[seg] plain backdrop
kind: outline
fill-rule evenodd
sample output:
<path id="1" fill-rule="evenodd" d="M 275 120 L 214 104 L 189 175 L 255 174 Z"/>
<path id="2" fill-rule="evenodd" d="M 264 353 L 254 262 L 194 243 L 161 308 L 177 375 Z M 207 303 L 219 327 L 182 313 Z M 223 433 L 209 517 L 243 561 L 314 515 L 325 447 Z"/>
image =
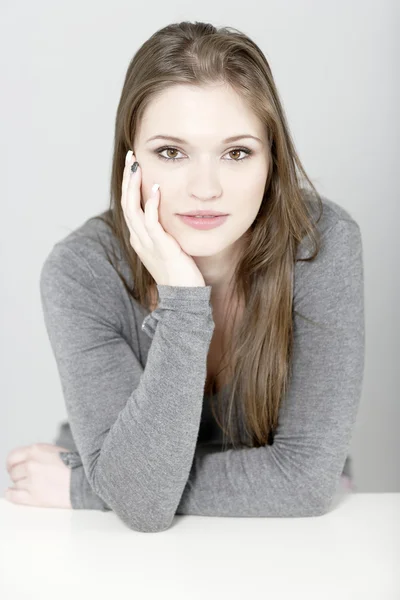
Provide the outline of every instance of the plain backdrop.
<path id="1" fill-rule="evenodd" d="M 153 2 L 20 0 L 16 2 L 2 0 L 0 8 L 1 222 L 1 333 L 0 494 L 12 483 L 5 468 L 6 456 L 14 447 L 40 442 L 53 443 L 60 422 L 67 418 L 57 368 L 44 325 L 39 292 L 39 274 L 44 261 L 54 244 L 89 218 L 107 208 L 115 116 L 128 64 L 140 45 L 158 29 L 176 21 L 203 21 L 242 30 L 260 46 L 269 62 L 302 164 L 320 193 L 344 207 L 360 225 L 363 240 L 365 289 L 366 353 L 363 394 L 351 446 L 356 487 L 361 492 L 400 492 L 400 402 L 399 236 L 400 104 L 399 2 L 395 0 L 317 0 L 231 1 L 191 3 L 184 1 Z"/>

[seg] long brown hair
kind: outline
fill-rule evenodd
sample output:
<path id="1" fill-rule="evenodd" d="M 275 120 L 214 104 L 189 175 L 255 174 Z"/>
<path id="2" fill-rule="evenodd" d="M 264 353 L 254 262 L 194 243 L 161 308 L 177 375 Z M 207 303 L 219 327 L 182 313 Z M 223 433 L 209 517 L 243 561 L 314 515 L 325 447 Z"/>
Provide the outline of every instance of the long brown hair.
<path id="1" fill-rule="evenodd" d="M 247 101 L 254 112 L 265 125 L 269 141 L 270 165 L 261 206 L 255 220 L 245 235 L 248 239 L 234 272 L 229 307 L 234 296 L 242 300 L 245 308 L 241 324 L 224 347 L 228 348 L 227 381 L 231 380 L 231 394 L 225 407 L 219 391 L 216 395 L 219 406 L 217 415 L 212 402 L 213 417 L 224 432 L 224 446 L 229 423 L 229 443 L 257 447 L 272 444 L 280 407 L 286 395 L 290 380 L 293 337 L 293 297 L 294 265 L 297 260 L 312 261 L 320 251 L 320 233 L 316 226 L 322 215 L 323 205 L 319 194 L 303 168 L 295 149 L 269 65 L 260 48 L 243 33 L 231 27 L 216 28 L 211 24 L 199 22 L 181 22 L 169 25 L 155 32 L 137 51 L 128 67 L 116 116 L 109 209 L 96 217 L 107 223 L 122 249 L 130 268 L 133 286 L 129 284 L 114 263 L 128 293 L 147 310 L 158 295 L 155 280 L 142 263 L 130 244 L 130 236 L 120 202 L 123 172 L 127 150 L 134 148 L 135 133 L 144 111 L 151 100 L 171 86 L 185 84 L 201 86 L 218 83 L 227 83 Z M 236 435 L 230 417 L 233 408 L 241 411 L 247 442 Z M 314 244 L 314 253 L 306 258 L 296 258 L 298 245 L 306 235 Z M 313 208 L 318 205 L 320 213 L 315 223 L 312 218 Z M 105 247 L 108 260 L 112 261 Z"/>

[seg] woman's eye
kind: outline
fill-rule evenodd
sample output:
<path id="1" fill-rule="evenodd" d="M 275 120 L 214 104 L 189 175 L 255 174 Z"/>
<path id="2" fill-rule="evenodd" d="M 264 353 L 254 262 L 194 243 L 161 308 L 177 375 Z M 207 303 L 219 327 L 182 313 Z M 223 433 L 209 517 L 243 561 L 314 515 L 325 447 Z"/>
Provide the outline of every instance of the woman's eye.
<path id="1" fill-rule="evenodd" d="M 175 156 L 164 156 L 160 153 L 165 152 L 179 153 L 180 151 L 178 149 L 171 147 L 164 147 L 156 150 L 156 152 L 160 158 L 167 161 L 171 161 L 182 160 L 182 159 Z M 233 158 L 227 160 L 233 162 L 241 162 L 250 156 L 254 152 L 247 148 L 237 148 L 229 151 L 228 154 L 235 154 L 240 156 L 240 153 L 244 153 L 246 155 L 241 158 Z"/>
<path id="2" fill-rule="evenodd" d="M 169 151 L 176 152 L 174 153 L 179 152 L 177 149 L 168 147 L 167 148 L 163 148 L 158 150 L 157 152 L 161 158 L 165 160 L 170 161 L 181 160 L 174 157 L 167 156 L 163 156 L 162 157 L 161 152 Z"/>

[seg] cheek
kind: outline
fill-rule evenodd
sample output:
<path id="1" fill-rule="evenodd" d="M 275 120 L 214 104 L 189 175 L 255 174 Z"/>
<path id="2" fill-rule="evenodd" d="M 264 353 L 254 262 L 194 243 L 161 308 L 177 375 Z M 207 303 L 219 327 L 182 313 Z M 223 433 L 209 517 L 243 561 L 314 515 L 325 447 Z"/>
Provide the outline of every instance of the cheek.
<path id="1" fill-rule="evenodd" d="M 249 180 L 247 177 L 246 180 L 241 182 L 226 195 L 231 199 L 227 206 L 232 206 L 232 210 L 246 214 L 257 214 L 263 199 L 266 180 L 257 174 L 257 179 Z"/>
<path id="2" fill-rule="evenodd" d="M 141 190 L 141 207 L 143 211 L 144 209 L 144 207 L 148 200 L 149 200 L 151 193 L 151 186 L 149 186 L 146 184 L 147 185 L 142 185 Z"/>

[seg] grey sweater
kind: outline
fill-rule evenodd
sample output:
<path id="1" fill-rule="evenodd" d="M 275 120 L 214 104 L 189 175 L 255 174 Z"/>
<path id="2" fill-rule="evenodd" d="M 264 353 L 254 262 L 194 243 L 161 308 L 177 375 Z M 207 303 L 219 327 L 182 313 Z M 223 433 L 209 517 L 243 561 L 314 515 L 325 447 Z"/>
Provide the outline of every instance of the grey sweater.
<path id="1" fill-rule="evenodd" d="M 57 366 L 68 417 L 55 442 L 71 450 L 59 455 L 71 469 L 70 499 L 73 508 L 112 510 L 130 529 L 147 532 L 167 530 L 176 514 L 236 517 L 303 517 L 321 515 L 328 511 L 343 474 L 349 474 L 349 448 L 360 402 L 364 368 L 364 291 L 362 238 L 358 224 L 341 206 L 323 197 L 324 214 L 317 226 L 322 234 L 322 248 L 314 262 L 296 262 L 294 280 L 294 341 L 291 385 L 279 414 L 279 423 L 272 444 L 257 448 L 240 447 L 221 450 L 222 434 L 212 416 L 208 396 L 204 394 L 207 356 L 215 325 L 210 300 L 211 286 L 195 287 L 158 286 L 160 306 L 151 313 L 130 297 L 95 236 L 100 235 L 104 243 L 117 247 L 108 226 L 94 217 L 54 245 L 43 265 L 40 276 L 40 290 L 45 324 Z M 306 237 L 300 245 L 297 258 L 309 257 L 312 246 Z M 132 277 L 122 253 L 117 251 L 120 268 L 129 282 Z"/>

